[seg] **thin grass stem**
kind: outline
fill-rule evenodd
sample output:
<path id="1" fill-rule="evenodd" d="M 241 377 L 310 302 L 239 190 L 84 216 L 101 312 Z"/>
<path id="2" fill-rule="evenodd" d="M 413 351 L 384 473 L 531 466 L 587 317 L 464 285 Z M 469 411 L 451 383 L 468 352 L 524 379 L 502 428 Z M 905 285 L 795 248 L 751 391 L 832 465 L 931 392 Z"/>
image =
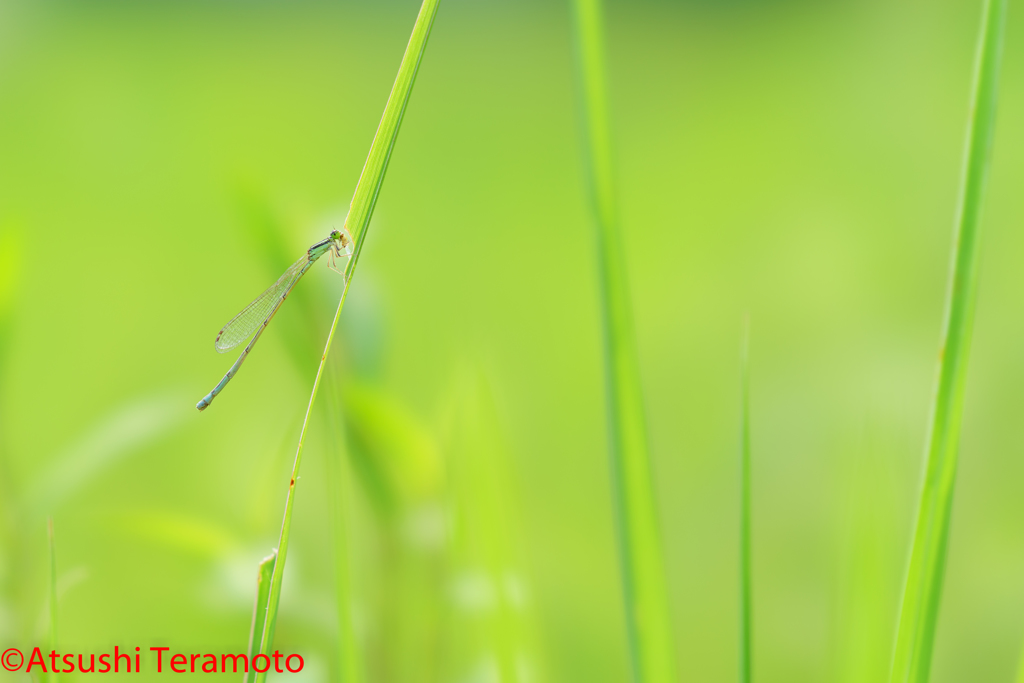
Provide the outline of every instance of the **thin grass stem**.
<path id="1" fill-rule="evenodd" d="M 51 516 L 47 521 L 49 554 L 49 611 L 50 629 L 49 638 L 51 651 L 55 652 L 57 647 L 58 629 L 57 586 L 57 577 L 55 543 L 53 520 Z M 49 672 L 49 680 L 53 683 L 57 683 L 58 679 L 56 667 Z"/>
<path id="2" fill-rule="evenodd" d="M 924 683 L 928 680 L 940 605 L 957 463 L 967 367 L 975 307 L 978 274 L 979 230 L 984 195 L 989 173 L 996 109 L 999 71 L 1007 12 L 1008 0 L 986 0 L 976 60 L 964 167 L 955 227 L 955 238 L 937 386 L 932 407 L 927 450 L 927 459 L 899 620 L 890 683 Z"/>
<path id="3" fill-rule="evenodd" d="M 289 543 L 292 513 L 306 435 L 326 363 L 339 319 L 389 161 L 427 42 L 440 0 L 424 0 L 420 10 L 383 115 L 353 196 L 346 224 L 355 243 L 355 253 L 348 266 L 346 283 L 332 322 L 301 428 L 287 494 L 279 544 L 270 585 L 266 618 L 259 652 L 268 656 L 271 652 L 279 608 L 281 587 Z M 265 672 L 257 675 L 256 683 L 264 683 L 267 676 Z"/>
<path id="4" fill-rule="evenodd" d="M 573 0 L 578 58 L 586 166 L 596 232 L 609 422 L 610 468 L 632 673 L 636 683 L 676 683 L 676 664 L 651 469 L 638 363 L 632 324 L 625 263 L 617 215 L 606 93 L 603 20 L 600 0 Z"/>
<path id="5" fill-rule="evenodd" d="M 337 662 L 341 683 L 360 683 L 363 679 L 362 659 L 351 617 L 352 609 L 348 544 L 346 503 L 349 499 L 349 474 L 346 468 L 345 448 L 346 438 L 342 404 L 338 382 L 328 383 L 327 392 L 327 418 L 331 428 L 332 446 L 327 458 L 328 492 L 331 510 L 330 524 L 334 551 L 335 606 L 338 625 L 338 645 Z"/>
<path id="6" fill-rule="evenodd" d="M 295 496 L 295 487 L 299 477 L 302 459 L 303 449 L 311 415 L 323 374 L 326 359 L 329 353 L 340 315 L 351 281 L 347 281 L 336 311 L 317 373 L 301 429 L 286 499 L 285 509 L 279 543 L 277 550 L 277 559 L 274 565 L 268 596 L 266 618 L 259 653 L 270 656 L 276 628 L 284 566 L 289 545 L 292 514 Z M 256 683 L 262 683 L 266 680 L 267 672 L 257 674 Z"/>
<path id="7" fill-rule="evenodd" d="M 750 336 L 749 319 L 744 318 L 741 346 L 740 378 L 741 413 L 740 420 L 740 618 L 739 683 L 751 683 L 752 677 L 752 565 L 751 542 L 751 465 L 749 341 Z"/>

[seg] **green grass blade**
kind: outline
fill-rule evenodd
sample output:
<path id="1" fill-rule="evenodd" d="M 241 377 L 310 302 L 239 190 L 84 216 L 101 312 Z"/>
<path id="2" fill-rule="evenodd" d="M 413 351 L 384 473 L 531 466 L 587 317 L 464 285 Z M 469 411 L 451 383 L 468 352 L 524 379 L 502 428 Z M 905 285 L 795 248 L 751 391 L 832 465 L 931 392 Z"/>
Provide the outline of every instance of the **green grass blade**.
<path id="1" fill-rule="evenodd" d="M 352 199 L 346 225 L 355 242 L 356 252 L 353 262 L 357 261 L 363 244 L 363 236 L 369 224 L 380 190 L 425 48 L 440 0 L 424 0 L 384 112 Z"/>
<path id="2" fill-rule="evenodd" d="M 12 335 L 14 313 L 22 254 L 20 233 L 10 226 L 0 224 L 0 378 L 7 378 L 8 349 Z M 0 547 L 10 557 L 14 557 L 15 538 L 19 538 L 22 532 L 17 527 L 16 519 L 18 515 L 15 501 L 14 478 L 7 443 L 7 422 L 6 403 L 3 398 L 4 391 L 0 391 Z M 6 597 L 6 582 L 0 581 L 0 608 L 4 608 L 1 600 Z"/>
<path id="3" fill-rule="evenodd" d="M 752 679 L 752 568 L 751 545 L 751 458 L 749 391 L 750 384 L 749 367 L 749 321 L 745 321 L 741 346 L 741 388 L 740 451 L 740 630 L 739 679 L 740 683 L 749 683 Z"/>
<path id="4" fill-rule="evenodd" d="M 335 604 L 338 629 L 337 664 L 342 683 L 358 683 L 361 679 L 362 663 L 353 626 L 348 574 L 349 558 L 347 548 L 345 502 L 348 498 L 345 442 L 347 437 L 339 395 L 339 384 L 345 382 L 343 366 L 334 356 L 335 368 L 327 367 L 326 401 L 320 403 L 327 427 L 328 446 L 327 465 L 327 480 L 331 511 L 330 525 L 333 547 L 336 596 Z M 249 190 L 238 192 L 238 207 L 245 233 L 244 239 L 260 256 L 269 277 L 275 277 L 289 267 L 295 251 L 289 243 L 287 225 L 278 212 L 262 193 Z M 283 333 L 295 368 L 302 376 L 312 379 L 314 370 L 308 363 L 322 335 L 322 324 L 313 313 L 319 306 L 319 295 L 306 289 L 298 288 L 289 295 L 289 306 L 297 309 L 303 324 L 286 326 Z M 265 600 L 255 644 L 259 648 L 265 616 Z M 265 587 L 269 588 L 270 574 Z"/>
<path id="5" fill-rule="evenodd" d="M 638 364 L 633 333 L 626 274 L 617 217 L 606 95 L 603 38 L 603 21 L 600 0 L 574 0 L 585 146 L 596 230 L 609 412 L 611 476 L 632 668 L 637 683 L 674 683 L 676 667 L 650 462 Z"/>
<path id="6" fill-rule="evenodd" d="M 271 655 L 278 612 L 283 573 L 290 537 L 290 530 L 295 494 L 295 487 L 299 477 L 304 444 L 311 416 L 327 359 L 348 289 L 348 283 L 346 283 L 330 329 L 301 428 L 286 499 L 285 509 L 279 543 L 277 550 L 277 561 L 275 562 L 270 584 L 265 622 L 259 653 L 266 655 Z M 257 673 L 256 682 L 262 683 L 266 680 L 267 672 Z"/>
<path id="7" fill-rule="evenodd" d="M 362 656 L 352 620 L 351 565 L 347 521 L 349 517 L 347 503 L 350 499 L 351 485 L 346 446 L 347 436 L 339 384 L 340 372 L 335 372 L 327 386 L 326 416 L 329 428 L 330 446 L 327 458 L 328 493 L 330 508 L 330 527 L 332 539 L 336 615 L 338 631 L 337 665 L 341 683 L 360 683 L 363 679 Z"/>
<path id="8" fill-rule="evenodd" d="M 891 678 L 891 683 L 923 683 L 928 680 L 941 596 L 952 500 L 957 466 L 959 437 L 978 276 L 979 226 L 985 189 L 989 172 L 998 86 L 998 78 L 1008 0 L 986 0 L 975 73 L 965 164 L 959 201 L 951 282 L 948 297 L 938 381 L 931 416 L 926 467 L 899 621 Z"/>
<path id="9" fill-rule="evenodd" d="M 57 578 L 54 531 L 52 516 L 47 522 L 50 566 L 49 596 L 50 640 L 50 651 L 56 651 L 57 643 L 58 612 L 57 607 Z M 51 683 L 55 683 L 59 680 L 55 666 L 49 673 L 48 679 Z"/>
<path id="10" fill-rule="evenodd" d="M 491 679 L 503 683 L 523 683 L 545 679 L 541 658 L 529 572 L 525 570 L 521 545 L 520 512 L 512 458 L 503 432 L 493 390 L 482 367 L 470 363 L 458 373 L 447 412 L 445 446 L 449 490 L 450 520 L 449 560 L 452 568 L 452 610 L 448 619 L 452 641 L 459 644 L 453 651 L 448 680 L 480 680 L 483 676 L 470 676 L 465 672 L 478 669 L 480 660 L 491 661 Z M 486 608 L 470 604 L 463 596 L 472 585 L 490 586 L 491 600 Z"/>
<path id="11" fill-rule="evenodd" d="M 257 575 L 257 588 L 248 646 L 247 656 L 251 662 L 253 656 L 259 653 L 266 616 L 270 585 L 273 571 L 277 556 L 276 550 L 260 562 Z M 253 683 L 257 674 L 251 666 L 243 677 L 243 683 Z"/>
<path id="12" fill-rule="evenodd" d="M 21 233 L 11 226 L 3 225 L 0 228 L 0 363 L 6 358 L 16 300 L 20 271 L 22 263 L 23 251 Z"/>
<path id="13" fill-rule="evenodd" d="M 348 279 L 333 319 L 318 369 L 301 429 L 288 490 L 278 549 L 278 556 L 271 579 L 266 620 L 260 648 L 260 654 L 271 654 L 279 606 L 282 579 L 287 556 L 296 483 L 299 475 L 304 444 L 310 418 L 338 322 L 372 214 L 429 35 L 440 0 L 424 0 L 415 24 L 394 85 L 354 194 L 346 224 L 355 242 L 356 252 L 348 269 Z M 266 681 L 266 672 L 257 676 L 257 683 Z"/>

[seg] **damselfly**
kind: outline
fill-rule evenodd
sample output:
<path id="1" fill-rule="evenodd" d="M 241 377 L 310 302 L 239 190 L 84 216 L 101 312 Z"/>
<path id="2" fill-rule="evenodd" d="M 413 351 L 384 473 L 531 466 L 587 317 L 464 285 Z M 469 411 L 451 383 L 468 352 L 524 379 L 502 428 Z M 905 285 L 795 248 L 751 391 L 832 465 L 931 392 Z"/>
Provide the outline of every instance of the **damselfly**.
<path id="1" fill-rule="evenodd" d="M 198 410 L 203 411 L 223 389 L 236 373 L 268 324 L 298 281 L 321 256 L 328 254 L 329 267 L 347 278 L 346 270 L 354 251 L 351 237 L 346 230 L 333 230 L 327 238 L 313 245 L 271 286 L 225 325 L 218 334 L 215 343 L 216 351 L 223 353 L 241 344 L 255 331 L 255 335 L 216 387 L 196 405 Z"/>

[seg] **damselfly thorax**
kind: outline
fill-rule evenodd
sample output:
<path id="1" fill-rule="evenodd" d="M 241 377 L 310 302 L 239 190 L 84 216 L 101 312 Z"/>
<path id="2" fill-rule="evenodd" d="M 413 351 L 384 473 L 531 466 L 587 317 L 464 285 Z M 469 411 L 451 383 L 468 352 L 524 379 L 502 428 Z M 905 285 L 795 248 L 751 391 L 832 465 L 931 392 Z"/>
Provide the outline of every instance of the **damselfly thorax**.
<path id="1" fill-rule="evenodd" d="M 311 261 L 315 261 L 324 252 L 314 253 L 318 248 L 323 249 L 326 245 L 328 256 L 328 267 L 343 276 L 353 253 L 353 242 L 347 231 L 333 230 L 328 238 L 310 247 L 307 254 Z M 342 266 L 338 268 L 338 262 L 343 260 Z"/>

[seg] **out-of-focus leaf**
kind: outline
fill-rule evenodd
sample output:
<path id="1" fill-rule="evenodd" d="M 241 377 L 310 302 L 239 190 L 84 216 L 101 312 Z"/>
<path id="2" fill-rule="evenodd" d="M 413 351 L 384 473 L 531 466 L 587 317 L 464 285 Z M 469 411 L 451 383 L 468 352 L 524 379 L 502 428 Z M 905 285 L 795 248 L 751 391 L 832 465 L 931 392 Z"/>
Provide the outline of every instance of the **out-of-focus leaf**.
<path id="1" fill-rule="evenodd" d="M 245 190 L 237 193 L 237 203 L 243 238 L 250 249 L 255 252 L 263 266 L 268 284 L 272 282 L 292 264 L 304 248 L 296 246 L 290 238 L 292 232 L 278 210 L 269 202 L 264 194 L 255 190 Z M 297 315 L 289 316 L 300 324 L 275 326 L 283 338 L 296 370 L 304 377 L 311 381 L 316 369 L 316 362 L 325 334 L 322 316 L 315 315 L 314 311 L 322 308 L 317 305 L 320 298 L 319 293 L 307 286 L 298 285 L 289 294 L 287 305 Z"/>
<path id="2" fill-rule="evenodd" d="M 49 619 L 49 643 L 52 652 L 58 647 L 58 613 L 57 570 L 55 540 L 52 516 L 47 523 L 48 532 L 50 565 L 50 587 L 48 603 Z M 56 666 L 49 673 L 48 680 L 52 683 L 57 683 L 58 679 Z"/>
<path id="3" fill-rule="evenodd" d="M 538 680 L 540 670 L 535 616 L 532 612 L 529 585 L 522 556 L 515 489 L 510 457 L 500 425 L 491 390 L 482 371 L 476 368 L 461 372 L 449 411 L 446 445 L 452 513 L 451 560 L 454 568 L 450 596 L 454 610 L 451 661 L 457 679 L 480 675 L 504 683 L 521 683 Z"/>
<path id="4" fill-rule="evenodd" d="M 136 537 L 170 548 L 208 559 L 222 558 L 240 551 L 241 545 L 234 535 L 209 520 L 186 515 L 170 510 L 135 510 L 117 515 L 112 521 L 113 526 Z"/>
<path id="5" fill-rule="evenodd" d="M 22 246 L 20 233 L 12 228 L 2 228 L 0 232 L 0 512 L 4 517 L 0 522 L 0 536 L 5 538 L 9 536 L 14 512 L 13 492 L 10 488 L 11 477 L 5 437 L 6 417 L 2 400 L 2 393 L 6 375 L 5 361 L 10 342 L 15 298 L 21 263 Z M 4 573 L 0 565 L 0 574 Z"/>
<path id="6" fill-rule="evenodd" d="M 404 508 L 438 494 L 442 481 L 442 465 L 434 438 L 423 424 L 403 405 L 381 389 L 363 383 L 351 382 L 342 389 L 343 403 L 347 427 L 353 444 L 353 464 L 378 511 L 389 515 L 398 508 Z"/>
<path id="7" fill-rule="evenodd" d="M 20 274 L 22 247 L 20 233 L 11 228 L 0 229 L 0 335 L 3 331 L 3 324 L 8 318 L 12 310 Z"/>
<path id="8" fill-rule="evenodd" d="M 606 68 L 603 0 L 573 0 L 580 106 L 587 179 L 595 233 L 604 356 L 612 500 L 622 579 L 627 637 L 634 683 L 674 683 L 677 679 L 676 654 L 653 477 L 642 386 L 628 283 L 627 260 L 624 255 L 612 150 Z"/>
<path id="9" fill-rule="evenodd" d="M 182 422 L 185 417 L 191 414 L 189 401 L 175 395 L 164 394 L 133 400 L 120 407 L 101 420 L 88 432 L 55 458 L 29 489 L 25 499 L 26 510 L 37 515 L 50 513 L 77 491 L 84 487 L 103 471 L 161 438 Z"/>
<path id="10" fill-rule="evenodd" d="M 347 297 L 344 314 L 339 322 L 343 334 L 346 369 L 362 381 L 369 382 L 380 376 L 388 346 L 385 321 L 385 303 L 380 295 L 371 273 L 364 273 L 359 286 L 350 291 Z"/>
<path id="11" fill-rule="evenodd" d="M 349 450 L 346 446 L 346 432 L 339 388 L 340 372 L 328 372 L 325 384 L 325 408 L 327 427 L 328 452 L 326 457 L 330 514 L 330 526 L 333 548 L 335 617 L 337 626 L 336 665 L 341 683 L 360 683 L 364 680 L 363 647 L 357 634 L 354 622 L 352 573 L 352 553 L 350 549 L 351 475 Z"/>

